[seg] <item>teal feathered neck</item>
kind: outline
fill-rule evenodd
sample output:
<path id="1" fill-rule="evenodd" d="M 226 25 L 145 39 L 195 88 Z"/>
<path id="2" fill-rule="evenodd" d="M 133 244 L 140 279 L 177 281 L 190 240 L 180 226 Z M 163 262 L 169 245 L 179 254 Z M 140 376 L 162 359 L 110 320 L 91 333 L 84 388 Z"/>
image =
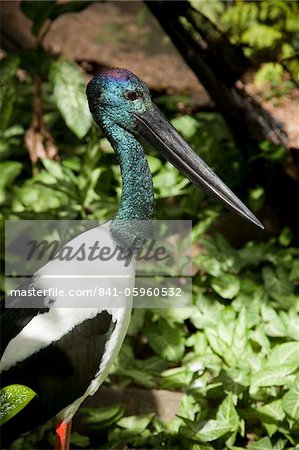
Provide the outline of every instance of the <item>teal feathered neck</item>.
<path id="1" fill-rule="evenodd" d="M 149 232 L 151 222 L 154 212 L 154 198 L 152 178 L 146 157 L 143 148 L 132 134 L 114 123 L 110 124 L 108 120 L 104 120 L 101 124 L 102 128 L 115 151 L 120 165 L 122 182 L 122 191 L 120 207 L 112 220 L 111 227 L 111 231 L 116 241 L 124 248 L 128 249 L 135 245 L 137 241 L 147 237 Z"/>

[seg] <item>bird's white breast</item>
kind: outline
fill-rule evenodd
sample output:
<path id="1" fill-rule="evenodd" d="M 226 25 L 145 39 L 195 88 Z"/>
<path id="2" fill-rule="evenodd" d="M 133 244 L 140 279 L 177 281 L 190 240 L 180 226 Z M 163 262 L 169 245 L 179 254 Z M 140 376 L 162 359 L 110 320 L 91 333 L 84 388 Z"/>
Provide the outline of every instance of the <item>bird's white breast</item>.
<path id="1" fill-rule="evenodd" d="M 7 346 L 0 363 L 0 371 L 5 370 L 58 340 L 79 324 L 86 320 L 94 317 L 105 309 L 112 315 L 112 320 L 116 325 L 114 331 L 106 345 L 99 373 L 103 373 L 108 365 L 117 342 L 122 340 L 126 332 L 132 306 L 132 297 L 124 294 L 126 287 L 128 292 L 134 287 L 134 259 L 129 262 L 119 261 L 116 255 L 108 261 L 97 260 L 93 261 L 86 260 L 82 261 L 74 260 L 70 261 L 52 260 L 36 272 L 33 283 L 36 288 L 46 290 L 52 287 L 62 287 L 66 291 L 75 287 L 89 288 L 93 291 L 98 285 L 105 289 L 111 288 L 123 293 L 115 297 L 96 295 L 91 299 L 83 296 L 67 298 L 59 295 L 54 298 L 46 298 L 46 307 L 52 305 L 48 312 L 35 316 Z M 116 246 L 110 234 L 109 221 L 105 224 L 82 233 L 67 244 L 77 248 L 84 243 L 91 246 L 96 241 L 102 246 L 110 247 L 112 251 Z"/>

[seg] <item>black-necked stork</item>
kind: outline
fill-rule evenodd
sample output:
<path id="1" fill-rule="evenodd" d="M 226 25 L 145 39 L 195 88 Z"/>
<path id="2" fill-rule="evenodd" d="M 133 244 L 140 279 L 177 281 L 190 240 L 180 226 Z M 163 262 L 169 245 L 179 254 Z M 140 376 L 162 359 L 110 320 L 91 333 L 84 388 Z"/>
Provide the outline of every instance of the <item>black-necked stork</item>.
<path id="1" fill-rule="evenodd" d="M 38 395 L 26 407 L 3 426 L 2 438 L 7 442 L 56 415 L 59 421 L 57 432 L 57 448 L 67 449 L 71 419 L 85 398 L 94 394 L 104 380 L 113 361 L 120 349 L 129 324 L 132 305 L 131 298 L 125 297 L 122 307 L 115 307 L 113 297 L 103 304 L 101 297 L 95 308 L 65 308 L 63 300 L 58 296 L 54 298 L 34 298 L 34 308 L 21 308 L 25 298 L 13 298 L 14 308 L 5 308 L 2 317 L 2 351 L 1 368 L 3 385 L 22 384 L 31 387 Z M 91 244 L 96 240 L 111 248 L 118 246 L 127 250 L 139 230 L 121 225 L 133 220 L 150 222 L 154 212 L 154 199 L 151 175 L 143 149 L 135 135 L 140 135 L 154 146 L 193 183 L 218 199 L 228 207 L 259 227 L 264 228 L 260 222 L 188 145 L 151 101 L 149 90 L 145 83 L 127 69 L 109 69 L 95 76 L 87 85 L 87 94 L 90 110 L 95 121 L 102 129 L 117 154 L 121 170 L 122 182 L 121 204 L 115 218 L 103 225 L 82 233 L 69 243 L 77 247 L 82 241 Z M 72 276 L 78 279 L 85 275 L 100 274 L 107 286 L 111 286 L 111 273 L 118 277 L 123 286 L 132 286 L 134 282 L 134 258 L 127 266 L 118 260 L 109 260 L 109 268 L 100 260 L 97 265 L 73 264 L 70 269 Z M 42 267 L 22 288 L 27 290 L 31 287 L 44 288 L 53 286 L 53 277 L 65 269 L 60 261 L 52 260 Z"/>

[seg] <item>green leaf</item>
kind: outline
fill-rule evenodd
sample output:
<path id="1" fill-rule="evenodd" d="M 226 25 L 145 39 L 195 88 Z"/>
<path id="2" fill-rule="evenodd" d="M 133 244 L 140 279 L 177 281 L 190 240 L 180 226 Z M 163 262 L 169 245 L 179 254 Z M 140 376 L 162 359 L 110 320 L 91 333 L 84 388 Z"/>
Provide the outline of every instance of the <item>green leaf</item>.
<path id="1" fill-rule="evenodd" d="M 32 28 L 32 33 L 36 36 L 39 32 L 46 21 L 50 18 L 50 14 L 53 9 L 55 5 L 56 1 L 52 0 L 45 1 L 41 0 L 23 0 L 21 3 L 21 9 L 24 14 L 30 19 L 31 19 L 33 23 Z"/>
<path id="2" fill-rule="evenodd" d="M 162 167 L 153 177 L 153 182 L 155 193 L 155 198 L 164 198 L 178 196 L 184 194 L 184 188 L 189 184 L 189 180 L 182 176 L 175 167 L 170 164 L 171 163 L 166 162 Z"/>
<path id="3" fill-rule="evenodd" d="M 198 121 L 194 118 L 191 116 L 187 115 L 183 115 L 172 120 L 171 122 L 174 127 L 187 139 L 189 139 L 196 133 L 198 126 Z"/>
<path id="4" fill-rule="evenodd" d="M 50 72 L 50 77 L 53 87 L 54 93 L 54 100 L 59 110 L 67 125 L 75 134 L 79 139 L 85 136 L 92 125 L 92 118 L 88 106 L 85 90 L 85 84 L 81 73 L 77 65 L 66 61 L 59 61 L 54 63 L 53 62 Z"/>
<path id="5" fill-rule="evenodd" d="M 57 162 L 53 160 L 48 159 L 44 159 L 42 162 L 47 171 L 51 174 L 57 179 L 62 178 L 63 176 L 63 171 L 60 163 Z"/>
<path id="6" fill-rule="evenodd" d="M 70 440 L 71 444 L 72 444 L 79 448 L 84 448 L 89 446 L 90 444 L 90 438 L 87 436 L 82 435 L 75 431 L 74 430 L 71 434 Z"/>
<path id="7" fill-rule="evenodd" d="M 299 420 L 299 384 L 291 388 L 289 392 L 286 393 L 282 399 L 282 405 L 283 409 L 287 415 L 298 422 Z"/>
<path id="8" fill-rule="evenodd" d="M 264 353 L 268 354 L 270 349 L 270 342 L 264 331 L 264 329 L 263 325 L 260 325 L 260 326 L 250 333 L 250 339 L 260 345 Z"/>
<path id="9" fill-rule="evenodd" d="M 238 293 L 240 289 L 240 282 L 239 278 L 235 275 L 227 273 L 217 278 L 215 278 L 211 281 L 211 285 L 216 292 L 223 298 L 228 299 L 233 299 Z"/>
<path id="10" fill-rule="evenodd" d="M 261 308 L 261 312 L 263 320 L 266 322 L 265 329 L 266 333 L 268 336 L 277 337 L 282 337 L 286 335 L 286 328 L 283 322 L 280 318 L 275 310 L 271 307 L 263 304 Z"/>
<path id="11" fill-rule="evenodd" d="M 151 155 L 147 155 L 147 158 L 151 173 L 153 174 L 157 172 L 160 168 L 161 170 L 162 164 L 161 160 Z"/>
<path id="12" fill-rule="evenodd" d="M 282 80 L 283 72 L 283 68 L 280 64 L 274 63 L 266 63 L 259 69 L 255 75 L 254 81 L 255 83 L 258 87 L 262 87 L 265 83 L 269 83 L 273 86 L 277 86 Z"/>
<path id="13" fill-rule="evenodd" d="M 275 346 L 270 355 L 268 359 L 267 366 L 271 367 L 274 366 L 281 365 L 294 366 L 295 370 L 299 365 L 299 342 L 288 342 Z"/>
<path id="14" fill-rule="evenodd" d="M 156 385 L 154 376 L 152 374 L 144 372 L 144 371 L 133 368 L 131 369 L 127 369 L 121 368 L 118 372 L 122 375 L 127 377 L 133 380 L 137 385 L 145 387 L 150 389 L 155 387 Z"/>
<path id="15" fill-rule="evenodd" d="M 256 212 L 260 210 L 263 206 L 265 201 L 265 191 L 263 187 L 262 186 L 258 186 L 249 190 L 249 206 L 252 211 Z"/>
<path id="16" fill-rule="evenodd" d="M 198 268 L 215 277 L 221 276 L 222 272 L 222 268 L 221 264 L 217 259 L 213 258 L 208 255 L 199 255 L 195 257 L 194 262 L 197 266 Z"/>
<path id="17" fill-rule="evenodd" d="M 16 75 L 17 69 L 19 65 L 20 61 L 18 57 L 9 55 L 1 60 L 0 73 L 0 81 L 1 103 L 0 128 L 1 130 L 5 130 L 9 125 L 10 121 L 13 111 L 14 104 L 17 97 L 17 85 L 18 81 Z"/>
<path id="18" fill-rule="evenodd" d="M 299 280 L 299 259 L 295 259 L 293 262 L 292 267 L 291 274 L 290 272 L 289 279 L 292 281 Z"/>
<path id="19" fill-rule="evenodd" d="M 279 268 L 275 272 L 269 267 L 265 267 L 262 271 L 263 278 L 266 290 L 269 296 L 275 300 L 279 301 L 282 296 L 287 297 L 285 296 L 290 295 L 293 293 L 294 287 L 292 283 L 288 280 L 285 272 Z"/>
<path id="20" fill-rule="evenodd" d="M 154 413 L 149 413 L 147 414 L 143 414 L 136 416 L 130 416 L 121 418 L 117 423 L 118 426 L 125 429 L 129 430 L 137 434 L 141 433 L 145 430 L 152 420 L 155 415 Z"/>
<path id="21" fill-rule="evenodd" d="M 284 227 L 279 235 L 278 240 L 279 244 L 284 247 L 288 247 L 290 245 L 293 238 L 293 234 L 290 228 L 288 227 Z"/>
<path id="22" fill-rule="evenodd" d="M 299 341 L 299 316 L 295 308 L 291 309 L 287 312 L 283 311 L 280 312 L 280 316 L 285 326 L 287 336 L 291 338 L 293 340 Z"/>
<path id="23" fill-rule="evenodd" d="M 256 47 L 260 49 L 267 48 L 273 46 L 275 42 L 279 40 L 282 36 L 281 32 L 273 27 L 268 26 L 260 23 L 256 23 L 245 31 L 242 36 L 242 41 L 247 44 L 248 44 L 252 47 Z"/>
<path id="24" fill-rule="evenodd" d="M 148 343 L 153 350 L 164 358 L 169 361 L 179 361 L 182 357 L 184 353 L 184 343 L 181 334 L 176 327 L 171 325 L 165 320 L 159 319 L 157 322 L 146 325 L 144 332 L 148 339 Z"/>
<path id="25" fill-rule="evenodd" d="M 137 335 L 137 334 L 141 329 L 144 323 L 145 317 L 145 310 L 136 308 L 137 309 L 133 309 L 133 311 L 127 335 L 132 336 Z"/>
<path id="26" fill-rule="evenodd" d="M 21 172 L 22 170 L 22 164 L 18 162 L 14 161 L 6 161 L 4 162 L 0 162 L 0 170 L 1 174 L 0 183 L 0 204 L 4 202 L 6 196 L 5 191 L 14 181 Z"/>
<path id="27" fill-rule="evenodd" d="M 285 366 L 275 366 L 271 368 L 265 368 L 257 372 L 252 374 L 252 382 L 250 388 L 250 393 L 254 393 L 259 387 L 276 386 L 285 386 L 288 380 L 287 377 L 295 371 L 296 367 L 293 365 Z"/>
<path id="28" fill-rule="evenodd" d="M 143 360 L 139 360 L 137 361 L 138 365 L 138 367 L 148 374 L 159 374 L 164 370 L 165 370 L 167 366 L 167 362 L 162 358 L 158 356 L 153 356 Z"/>
<path id="29" fill-rule="evenodd" d="M 257 157 L 272 161 L 283 161 L 286 157 L 286 149 L 285 147 L 281 145 L 275 144 L 269 141 L 262 141 L 259 145 L 261 152 Z"/>
<path id="30" fill-rule="evenodd" d="M 216 419 L 229 425 L 231 431 L 236 431 L 239 425 L 239 417 L 233 402 L 232 398 L 233 398 L 232 394 L 229 394 L 223 401 L 219 407 L 217 412 Z"/>
<path id="31" fill-rule="evenodd" d="M 269 437 L 265 437 L 255 442 L 251 445 L 249 446 L 250 450 L 271 450 L 273 449 L 270 438 Z"/>
<path id="32" fill-rule="evenodd" d="M 225 422 L 217 420 L 212 419 L 207 421 L 202 421 L 195 423 L 191 423 L 188 428 L 182 428 L 183 435 L 192 440 L 202 442 L 209 442 L 217 439 L 223 436 L 231 430 L 231 428 L 229 424 Z"/>
<path id="33" fill-rule="evenodd" d="M 246 310 L 244 306 L 239 313 L 237 320 L 235 321 L 234 334 L 233 332 L 232 348 L 234 353 L 241 356 L 245 350 L 248 341 L 247 337 L 248 331 L 247 332 Z"/>
<path id="34" fill-rule="evenodd" d="M 15 178 L 21 173 L 22 169 L 22 165 L 20 162 L 12 161 L 7 161 L 3 162 L 0 162 L 0 170 L 1 174 L 0 183 L 0 189 L 3 190 L 14 182 Z"/>
<path id="35" fill-rule="evenodd" d="M 285 415 L 283 410 L 282 401 L 281 399 L 277 399 L 279 400 L 274 400 L 261 406 L 257 407 L 257 411 L 268 418 L 273 420 L 276 421 L 281 421 L 284 419 Z"/>
<path id="36" fill-rule="evenodd" d="M 96 430 L 108 427 L 119 420 L 123 416 L 124 412 L 123 408 L 119 405 L 114 405 L 116 406 L 97 408 L 92 408 L 86 407 L 80 408 L 80 412 L 84 414 L 83 423 L 87 424 L 90 429 Z"/>
<path id="37" fill-rule="evenodd" d="M 223 358 L 228 365 L 231 366 L 235 365 L 237 360 L 230 345 L 219 337 L 216 332 L 214 328 L 209 327 L 205 329 L 205 333 L 208 340 L 210 346 L 213 351 L 222 358 Z"/>
<path id="38" fill-rule="evenodd" d="M 36 395 L 36 393 L 28 387 L 21 385 L 16 384 L 5 387 L 0 390 L 0 426 L 6 422 L 13 417 L 23 409 Z"/>
<path id="39" fill-rule="evenodd" d="M 21 211 L 25 209 L 28 211 L 34 211 L 35 213 L 46 212 L 50 213 L 51 210 L 65 208 L 70 205 L 70 196 L 62 193 L 57 189 L 51 188 L 46 186 L 27 182 L 17 191 L 17 195 L 15 199 L 15 203 L 18 201 L 23 208 Z M 19 209 L 21 207 L 18 205 Z"/>
<path id="40" fill-rule="evenodd" d="M 182 398 L 180 403 L 179 416 L 182 418 L 186 418 L 192 421 L 196 420 L 195 419 L 195 415 L 199 412 L 201 408 L 199 404 L 194 398 L 193 396 L 185 394 Z"/>
<path id="41" fill-rule="evenodd" d="M 161 373 L 162 380 L 161 384 L 161 388 L 164 389 L 172 390 L 186 388 L 190 385 L 193 377 L 193 373 L 185 367 L 178 367 L 176 368 L 168 369 Z"/>

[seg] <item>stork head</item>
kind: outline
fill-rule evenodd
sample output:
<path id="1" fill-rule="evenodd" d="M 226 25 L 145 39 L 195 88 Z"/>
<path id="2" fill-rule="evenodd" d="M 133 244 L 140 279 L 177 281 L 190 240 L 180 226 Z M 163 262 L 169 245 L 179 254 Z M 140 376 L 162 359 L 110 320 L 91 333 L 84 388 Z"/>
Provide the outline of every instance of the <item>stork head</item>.
<path id="1" fill-rule="evenodd" d="M 124 69 L 109 69 L 97 75 L 88 83 L 87 90 L 87 94 L 90 110 L 96 122 L 102 126 L 106 119 L 110 119 L 116 124 L 133 133 L 136 131 L 137 123 L 134 113 L 139 114 L 143 114 L 153 106 L 151 99 L 149 90 L 146 84 L 131 72 Z"/>
<path id="2" fill-rule="evenodd" d="M 230 209 L 261 228 L 265 228 L 254 215 L 220 179 L 194 151 L 169 122 L 159 109 L 153 104 L 148 87 L 145 83 L 130 71 L 123 69 L 109 69 L 97 75 L 88 83 L 87 92 L 89 107 L 95 121 L 107 132 L 113 125 L 117 125 L 129 132 L 143 137 L 161 152 L 163 156 L 167 159 L 195 184 L 213 196 Z"/>

